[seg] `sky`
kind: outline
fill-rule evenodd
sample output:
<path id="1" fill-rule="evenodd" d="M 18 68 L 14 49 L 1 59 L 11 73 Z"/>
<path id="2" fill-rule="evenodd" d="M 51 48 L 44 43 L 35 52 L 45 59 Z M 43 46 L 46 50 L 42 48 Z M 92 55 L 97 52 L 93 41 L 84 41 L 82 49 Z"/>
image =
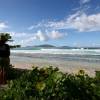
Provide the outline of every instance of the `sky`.
<path id="1" fill-rule="evenodd" d="M 29 46 L 45 44 L 49 44 L 57 46 L 100 46 L 100 0 L 0 0 L 0 33 L 4 32 L 8 32 L 12 37 L 12 39 L 15 41 L 8 43 L 12 45 L 13 45 L 17 44 L 23 46 Z"/>

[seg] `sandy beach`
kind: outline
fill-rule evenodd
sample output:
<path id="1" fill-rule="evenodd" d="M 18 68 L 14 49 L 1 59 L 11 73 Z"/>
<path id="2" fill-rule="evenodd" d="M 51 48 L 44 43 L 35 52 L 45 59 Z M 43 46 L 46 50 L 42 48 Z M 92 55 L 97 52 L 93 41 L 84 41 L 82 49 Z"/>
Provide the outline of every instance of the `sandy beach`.
<path id="1" fill-rule="evenodd" d="M 33 57 L 29 57 L 24 54 L 24 56 L 18 56 L 20 55 L 16 56 L 12 56 L 10 57 L 11 59 L 11 63 L 14 67 L 15 68 L 28 69 L 32 69 L 32 66 L 36 66 L 35 67 L 37 66 L 41 68 L 42 67 L 46 67 L 50 66 L 57 67 L 63 72 L 73 73 L 77 73 L 80 69 L 86 70 L 84 71 L 91 76 L 94 76 L 95 75 L 95 71 L 96 71 L 100 70 L 100 63 L 95 63 L 97 62 L 93 63 L 88 62 L 76 61 L 67 61 L 66 59 L 66 61 L 55 59 L 56 60 L 52 59 L 43 59 L 38 57 L 38 58 Z"/>

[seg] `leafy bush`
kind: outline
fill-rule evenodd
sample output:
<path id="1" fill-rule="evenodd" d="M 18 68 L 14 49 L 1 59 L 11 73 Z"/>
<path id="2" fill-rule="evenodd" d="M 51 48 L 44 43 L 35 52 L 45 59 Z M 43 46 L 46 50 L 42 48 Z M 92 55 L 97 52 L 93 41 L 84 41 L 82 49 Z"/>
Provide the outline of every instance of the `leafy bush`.
<path id="1" fill-rule="evenodd" d="M 0 91 L 0 100 L 100 100 L 100 72 L 96 73 L 97 76 L 93 78 L 89 77 L 83 70 L 80 70 L 78 74 L 69 74 L 60 72 L 58 68 L 51 68 L 53 67 L 46 68 L 42 68 L 40 69 L 36 67 L 31 71 L 27 71 L 23 73 L 20 77 L 14 80 L 11 80 L 8 84 L 8 88 L 3 90 L 4 91 Z"/>

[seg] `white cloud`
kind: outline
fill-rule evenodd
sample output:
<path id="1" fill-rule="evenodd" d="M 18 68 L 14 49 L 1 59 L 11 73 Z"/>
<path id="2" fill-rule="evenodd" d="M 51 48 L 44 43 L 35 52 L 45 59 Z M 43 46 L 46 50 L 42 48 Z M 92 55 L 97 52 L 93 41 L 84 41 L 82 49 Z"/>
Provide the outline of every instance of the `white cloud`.
<path id="1" fill-rule="evenodd" d="M 28 29 L 29 30 L 36 29 L 37 28 L 41 28 L 42 26 L 42 28 L 47 26 L 47 25 L 43 19 L 40 23 L 33 25 L 29 26 Z"/>
<path id="2" fill-rule="evenodd" d="M 28 30 L 32 30 L 34 28 L 33 24 L 32 26 L 28 27 Z"/>
<path id="3" fill-rule="evenodd" d="M 76 13 L 71 15 L 65 19 L 57 22 L 48 22 L 47 27 L 51 27 L 53 29 L 75 29 L 81 32 L 84 31 L 84 32 L 87 31 L 100 31 L 100 13 L 96 14 L 88 15 L 85 13 L 79 11 L 77 12 Z"/>
<path id="4" fill-rule="evenodd" d="M 91 1 L 89 0 L 80 0 L 80 4 L 90 3 L 89 2 Z"/>
<path id="5" fill-rule="evenodd" d="M 10 35 L 14 38 L 14 37 L 19 38 L 21 38 L 26 36 L 27 38 L 27 33 L 23 33 L 25 32 L 21 33 L 11 32 L 7 32 L 11 34 Z"/>
<path id="6" fill-rule="evenodd" d="M 7 24 L 3 22 L 0 22 L 0 31 L 4 30 L 4 29 L 8 28 Z"/>
<path id="7" fill-rule="evenodd" d="M 79 31 L 100 31 L 100 13 L 98 14 L 88 15 L 84 13 L 79 15 L 78 15 L 74 17 L 72 17 L 73 15 L 68 18 L 67 20 L 67 24 L 68 24 L 70 28 L 77 29 Z"/>
<path id="8" fill-rule="evenodd" d="M 54 30 L 54 31 L 51 32 L 51 34 L 49 34 L 49 37 L 53 39 L 58 39 L 63 38 L 64 35 L 63 34 L 59 32 Z"/>
<path id="9" fill-rule="evenodd" d="M 77 11 L 77 12 L 73 14 L 62 20 L 58 21 L 52 21 L 44 23 L 40 23 L 35 26 L 37 27 L 41 27 L 45 29 L 49 30 L 49 29 L 53 31 L 54 30 L 58 30 L 63 29 L 67 30 L 65 29 L 72 29 L 76 30 L 80 32 L 85 32 L 96 31 L 100 31 L 100 13 L 93 14 L 89 15 L 85 13 L 83 12 L 85 11 Z M 38 33 L 38 34 L 42 35 L 39 33 Z"/>
<path id="10" fill-rule="evenodd" d="M 11 34 L 10 35 L 13 37 L 11 38 L 15 41 L 9 43 L 9 44 L 14 45 L 18 44 L 19 45 L 23 46 L 32 45 L 34 44 L 34 41 L 42 41 L 40 42 L 51 40 L 59 39 L 64 37 L 65 36 L 61 33 L 57 31 L 46 32 L 45 30 L 44 34 L 41 30 L 39 30 L 35 33 L 23 33 L 25 32 L 21 33 L 11 32 L 6 32 Z"/>
<path id="11" fill-rule="evenodd" d="M 28 46 L 33 45 L 34 41 L 35 40 L 33 34 L 32 36 L 21 40 L 19 43 L 21 46 Z"/>
<path id="12" fill-rule="evenodd" d="M 38 31 L 37 32 L 34 36 L 35 41 L 36 40 L 45 41 L 53 39 L 59 39 L 64 37 L 64 35 L 58 31 L 52 30 L 54 31 L 42 33 L 42 31 L 40 30 Z"/>
<path id="13" fill-rule="evenodd" d="M 35 28 L 41 27 L 42 25 L 43 24 L 39 23 L 35 25 L 30 25 L 32 26 L 28 27 L 28 30 L 31 30 Z"/>
<path id="14" fill-rule="evenodd" d="M 35 39 L 31 39 L 33 38 L 33 34 L 29 33 L 24 33 L 23 31 L 23 33 L 9 32 L 6 33 L 10 33 L 10 34 L 12 37 L 13 42 L 8 43 L 11 45 L 16 45 L 17 44 L 23 46 L 29 45 L 29 43 L 30 43 Z"/>
<path id="15" fill-rule="evenodd" d="M 43 33 L 42 32 L 40 29 L 39 31 L 37 31 L 36 35 L 35 33 L 34 39 L 36 39 L 42 41 L 46 41 L 48 39 L 47 35 L 46 35 Z"/>

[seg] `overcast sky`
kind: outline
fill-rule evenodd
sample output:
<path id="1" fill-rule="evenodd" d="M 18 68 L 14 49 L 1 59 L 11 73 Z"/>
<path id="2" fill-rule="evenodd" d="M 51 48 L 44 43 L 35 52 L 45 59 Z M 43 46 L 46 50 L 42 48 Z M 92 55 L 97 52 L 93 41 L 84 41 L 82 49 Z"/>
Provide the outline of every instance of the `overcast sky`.
<path id="1" fill-rule="evenodd" d="M 11 35 L 14 41 L 10 44 L 19 44 L 23 46 L 31 45 L 50 44 L 59 46 L 63 45 L 72 46 L 100 46 L 100 0 L 0 0 L 0 32 L 9 32 Z"/>

